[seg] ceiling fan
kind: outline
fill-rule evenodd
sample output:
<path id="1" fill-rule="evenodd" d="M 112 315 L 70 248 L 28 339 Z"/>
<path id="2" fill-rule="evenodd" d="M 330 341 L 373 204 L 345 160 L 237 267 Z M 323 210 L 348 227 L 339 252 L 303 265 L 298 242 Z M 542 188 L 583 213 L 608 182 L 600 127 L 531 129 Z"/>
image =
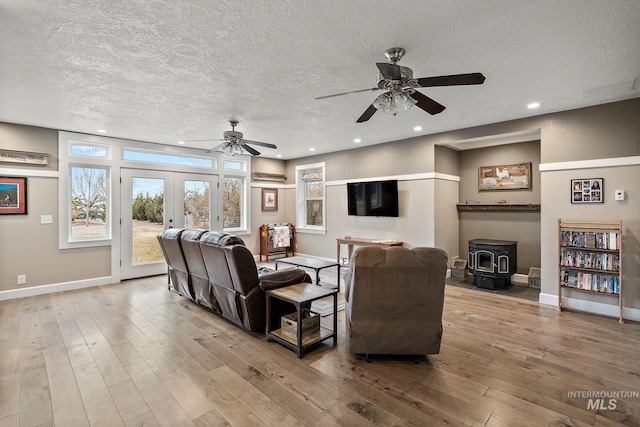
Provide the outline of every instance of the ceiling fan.
<path id="1" fill-rule="evenodd" d="M 249 144 L 261 146 L 274 149 L 278 149 L 276 145 L 268 143 L 244 139 L 242 133 L 234 129 L 240 123 L 236 120 L 230 120 L 229 122 L 232 128 L 232 131 L 225 131 L 222 139 L 185 140 L 188 141 L 223 141 L 222 143 L 206 151 L 208 153 L 215 151 L 233 155 L 238 154 L 245 155 L 249 154 L 255 156 L 262 154 L 247 144 Z"/>
<path id="2" fill-rule="evenodd" d="M 410 68 L 397 65 L 398 61 L 404 56 L 405 52 L 403 48 L 396 47 L 384 52 L 390 63 L 375 63 L 379 71 L 378 83 L 376 87 L 324 96 L 315 98 L 317 100 L 354 93 L 369 91 L 385 90 L 386 92 L 378 96 L 374 101 L 357 120 L 357 124 L 370 119 L 377 110 L 381 110 L 388 114 L 396 115 L 398 110 L 406 110 L 416 105 L 423 110 L 433 115 L 437 114 L 443 111 L 446 107 L 416 90 L 418 88 L 441 86 L 466 85 L 482 84 L 486 78 L 480 73 L 473 73 L 439 76 L 413 79 L 413 72 Z"/>

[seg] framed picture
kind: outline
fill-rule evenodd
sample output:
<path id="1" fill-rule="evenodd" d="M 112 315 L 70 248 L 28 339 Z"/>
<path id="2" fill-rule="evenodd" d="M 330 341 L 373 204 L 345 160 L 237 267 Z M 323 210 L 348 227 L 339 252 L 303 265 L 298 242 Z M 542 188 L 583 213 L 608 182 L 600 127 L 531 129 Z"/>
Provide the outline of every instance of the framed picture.
<path id="1" fill-rule="evenodd" d="M 27 177 L 4 177 L 4 176 L 0 178 L 0 214 L 5 215 L 27 215 Z"/>
<path id="2" fill-rule="evenodd" d="M 277 211 L 278 207 L 277 202 L 278 189 L 270 189 L 262 188 L 262 211 Z"/>
<path id="3" fill-rule="evenodd" d="M 604 178 L 591 178 L 587 179 L 571 179 L 571 203 L 604 203 Z"/>
<path id="4" fill-rule="evenodd" d="M 523 190 L 531 189 L 531 162 L 509 165 L 487 166 L 479 168 L 479 182 L 478 187 L 479 191 Z"/>

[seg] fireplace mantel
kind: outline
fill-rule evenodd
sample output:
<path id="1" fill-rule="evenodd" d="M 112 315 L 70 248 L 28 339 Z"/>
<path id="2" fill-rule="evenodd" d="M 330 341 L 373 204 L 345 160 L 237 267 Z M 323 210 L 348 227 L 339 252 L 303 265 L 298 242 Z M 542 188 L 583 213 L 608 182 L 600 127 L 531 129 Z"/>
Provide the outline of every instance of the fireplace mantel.
<path id="1" fill-rule="evenodd" d="M 541 212 L 541 204 L 511 204 L 501 203 L 499 204 L 458 204 L 456 209 L 460 212 Z"/>

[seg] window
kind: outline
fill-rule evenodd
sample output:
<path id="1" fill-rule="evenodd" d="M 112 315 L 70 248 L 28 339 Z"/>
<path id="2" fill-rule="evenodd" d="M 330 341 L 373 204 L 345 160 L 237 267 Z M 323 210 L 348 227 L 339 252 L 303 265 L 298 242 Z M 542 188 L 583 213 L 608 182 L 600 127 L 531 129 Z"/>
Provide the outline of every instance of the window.
<path id="1" fill-rule="evenodd" d="M 74 165 L 70 166 L 70 188 L 71 194 L 70 219 L 70 241 L 97 239 L 109 238 L 108 204 L 109 200 L 108 188 L 108 169 L 104 167 Z"/>
<path id="2" fill-rule="evenodd" d="M 109 147 L 100 145 L 94 145 L 79 143 L 70 143 L 70 152 L 71 156 L 84 157 L 107 159 L 109 156 Z"/>
<path id="3" fill-rule="evenodd" d="M 221 162 L 225 173 L 221 179 L 223 188 L 222 195 L 223 222 L 222 226 L 224 231 L 231 232 L 237 234 L 248 233 L 250 228 L 248 215 L 250 211 L 250 207 L 248 199 L 248 186 L 249 182 L 247 169 L 250 170 L 250 159 L 242 160 L 234 158 L 224 158 Z"/>
<path id="4" fill-rule="evenodd" d="M 302 232 L 318 232 L 323 233 L 326 231 L 325 214 L 325 163 L 317 163 L 319 164 L 305 165 L 296 167 L 297 187 L 297 221 Z"/>
<path id="5" fill-rule="evenodd" d="M 244 229 L 243 224 L 243 209 L 245 197 L 245 181 L 244 177 L 224 176 L 223 203 L 223 210 L 224 214 L 223 221 L 223 230 L 228 231 Z"/>
<path id="6" fill-rule="evenodd" d="M 225 159 L 223 162 L 223 166 L 225 170 L 240 171 L 246 171 L 246 162 L 239 160 L 235 160 Z"/>
<path id="7" fill-rule="evenodd" d="M 184 210 L 185 214 L 184 223 L 185 227 L 190 228 L 195 228 L 210 229 L 210 184 L 208 181 L 184 180 Z"/>
<path id="8" fill-rule="evenodd" d="M 150 163 L 186 166 L 202 168 L 211 168 L 213 165 L 214 159 L 210 158 L 193 156 L 178 154 L 168 154 L 146 150 L 142 150 L 126 148 L 122 151 L 123 160 Z"/>

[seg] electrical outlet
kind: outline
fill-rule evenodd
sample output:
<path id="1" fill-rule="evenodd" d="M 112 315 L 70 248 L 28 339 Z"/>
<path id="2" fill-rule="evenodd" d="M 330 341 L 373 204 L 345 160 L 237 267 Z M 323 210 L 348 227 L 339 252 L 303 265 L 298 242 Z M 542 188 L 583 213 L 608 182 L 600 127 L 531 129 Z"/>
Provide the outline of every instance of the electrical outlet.
<path id="1" fill-rule="evenodd" d="M 615 200 L 620 201 L 626 200 L 625 199 L 625 191 L 623 190 L 615 190 Z"/>
<path id="2" fill-rule="evenodd" d="M 52 224 L 52 215 L 41 215 L 41 224 Z"/>
<path id="3" fill-rule="evenodd" d="M 25 284 L 26 282 L 26 275 L 18 275 L 17 278 L 17 283 L 18 285 Z"/>

